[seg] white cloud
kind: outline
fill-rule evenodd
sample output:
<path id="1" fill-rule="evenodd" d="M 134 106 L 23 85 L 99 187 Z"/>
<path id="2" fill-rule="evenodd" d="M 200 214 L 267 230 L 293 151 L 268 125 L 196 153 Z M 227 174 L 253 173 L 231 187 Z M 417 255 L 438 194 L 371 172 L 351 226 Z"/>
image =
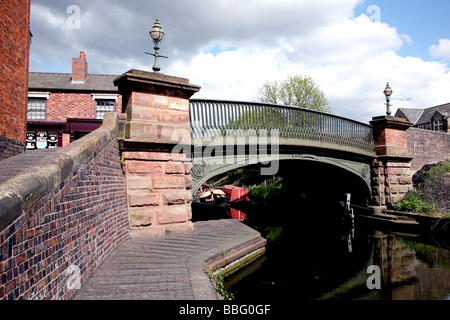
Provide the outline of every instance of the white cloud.
<path id="1" fill-rule="evenodd" d="M 332 24 L 317 28 L 308 35 L 281 37 L 277 47 L 242 48 L 232 51 L 219 53 L 215 56 L 203 54 L 198 55 L 190 61 L 178 61 L 169 67 L 169 73 L 182 73 L 194 83 L 202 86 L 202 90 L 195 96 L 222 99 L 251 100 L 257 90 L 265 81 L 284 78 L 291 74 L 308 75 L 316 79 L 321 88 L 327 95 L 334 113 L 340 115 L 367 122 L 374 116 L 382 115 L 385 111 L 383 90 L 388 80 L 394 89 L 393 112 L 399 107 L 414 107 L 421 108 L 450 101 L 450 94 L 437 92 L 431 97 L 426 94 L 427 90 L 431 90 L 436 83 L 449 76 L 445 65 L 437 62 L 429 62 L 413 57 L 401 57 L 397 53 L 405 41 L 409 43 L 408 36 L 398 34 L 396 29 L 386 24 L 372 21 L 366 15 L 352 19 L 345 16 L 333 20 Z M 397 98 L 412 98 L 411 102 L 402 101 Z"/>
<path id="2" fill-rule="evenodd" d="M 435 44 L 429 47 L 430 52 L 433 57 L 436 58 L 442 58 L 445 60 L 450 61 L 450 40 L 448 39 L 439 39 L 439 44 Z"/>

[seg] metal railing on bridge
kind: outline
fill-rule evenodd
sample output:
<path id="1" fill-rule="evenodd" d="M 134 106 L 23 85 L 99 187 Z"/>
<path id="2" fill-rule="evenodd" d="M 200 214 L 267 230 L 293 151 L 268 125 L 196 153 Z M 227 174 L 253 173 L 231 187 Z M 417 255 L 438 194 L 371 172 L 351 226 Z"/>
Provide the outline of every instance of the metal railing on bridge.
<path id="1" fill-rule="evenodd" d="M 190 99 L 190 123 L 193 139 L 212 139 L 219 136 L 241 136 L 276 135 L 280 138 L 318 142 L 324 145 L 339 146 L 345 149 L 351 148 L 366 154 L 374 152 L 374 144 L 372 126 L 334 115 L 315 111 L 298 107 L 277 105 L 261 103 L 200 99 Z"/>

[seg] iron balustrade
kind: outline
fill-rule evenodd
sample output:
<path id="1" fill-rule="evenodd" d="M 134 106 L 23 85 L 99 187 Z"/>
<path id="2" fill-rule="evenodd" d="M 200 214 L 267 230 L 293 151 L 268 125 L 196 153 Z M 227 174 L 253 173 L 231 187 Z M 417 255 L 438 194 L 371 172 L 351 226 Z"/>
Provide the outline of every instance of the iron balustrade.
<path id="1" fill-rule="evenodd" d="M 192 139 L 212 139 L 216 137 L 237 136 L 258 136 L 265 135 L 269 137 L 276 134 L 279 138 L 294 139 L 300 141 L 313 141 L 325 146 L 336 147 L 340 149 L 353 149 L 365 154 L 374 153 L 375 149 L 372 126 L 334 115 L 293 106 L 288 106 L 251 102 L 243 102 L 202 99 L 190 99 L 190 122 Z"/>

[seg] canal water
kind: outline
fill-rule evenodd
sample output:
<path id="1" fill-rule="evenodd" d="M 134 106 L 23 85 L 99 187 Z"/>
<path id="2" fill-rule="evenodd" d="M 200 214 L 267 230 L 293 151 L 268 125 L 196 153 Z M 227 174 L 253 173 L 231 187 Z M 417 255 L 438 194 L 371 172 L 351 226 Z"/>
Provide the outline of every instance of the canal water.
<path id="1" fill-rule="evenodd" d="M 374 229 L 356 217 L 354 224 L 342 221 L 342 212 L 338 209 L 299 208 L 294 207 L 286 208 L 262 206 L 250 206 L 244 210 L 234 209 L 228 213 L 261 233 L 268 241 L 265 255 L 247 267 L 225 279 L 225 288 L 233 294 L 236 301 L 272 300 L 333 300 L 337 299 L 354 300 L 450 300 L 450 254 L 447 237 L 442 239 L 435 236 L 425 236 Z M 379 288 L 373 288 L 379 282 Z"/>

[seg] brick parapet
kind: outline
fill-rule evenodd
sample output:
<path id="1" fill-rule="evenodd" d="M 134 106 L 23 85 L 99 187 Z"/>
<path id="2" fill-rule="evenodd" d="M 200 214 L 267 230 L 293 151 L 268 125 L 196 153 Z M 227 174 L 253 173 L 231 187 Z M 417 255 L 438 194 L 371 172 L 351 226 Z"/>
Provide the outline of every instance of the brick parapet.
<path id="1" fill-rule="evenodd" d="M 128 225 L 124 178 L 120 164 L 119 149 L 117 138 L 117 114 L 106 114 L 102 127 L 79 140 L 43 159 L 25 173 L 17 176 L 0 185 L 0 299 L 68 299 L 77 291 L 76 281 L 85 282 L 94 269 L 105 259 L 114 248 L 128 237 Z"/>
<path id="2" fill-rule="evenodd" d="M 414 128 L 411 128 L 406 131 L 407 137 L 407 145 L 409 153 L 413 159 L 411 163 L 411 168 L 413 172 L 417 172 L 419 170 L 425 165 L 439 162 L 450 158 L 450 134 L 443 132 L 439 132 Z"/>

